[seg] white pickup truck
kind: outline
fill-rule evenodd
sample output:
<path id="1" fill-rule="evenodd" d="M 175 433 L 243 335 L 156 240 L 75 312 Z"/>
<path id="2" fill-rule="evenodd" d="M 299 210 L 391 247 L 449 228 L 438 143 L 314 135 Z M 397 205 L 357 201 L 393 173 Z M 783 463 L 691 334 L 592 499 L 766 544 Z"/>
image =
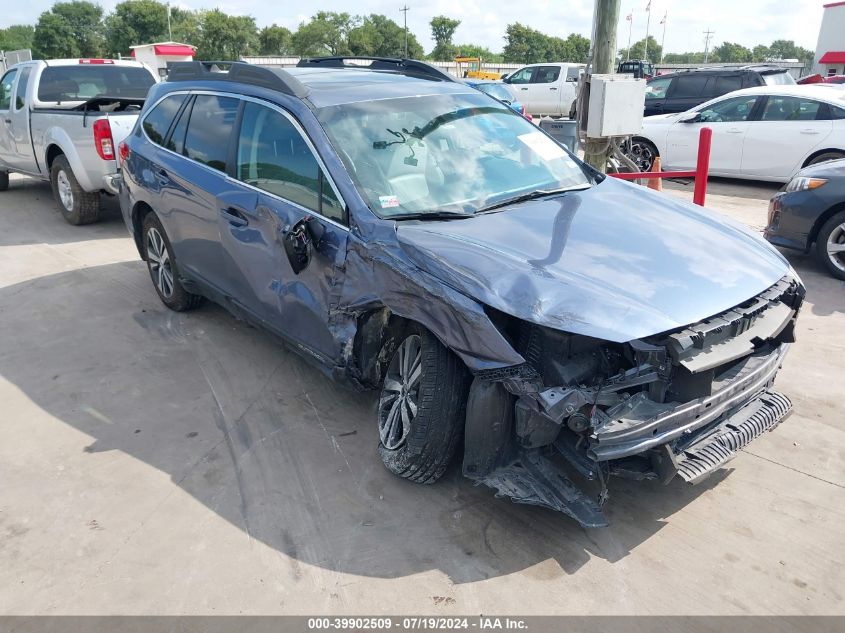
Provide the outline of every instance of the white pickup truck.
<path id="1" fill-rule="evenodd" d="M 502 79 L 517 100 L 525 106 L 527 113 L 536 116 L 550 116 L 555 117 L 570 116 L 574 111 L 580 79 L 586 65 L 575 63 L 538 63 L 524 66 Z"/>
<path id="2" fill-rule="evenodd" d="M 24 62 L 11 67 L 0 79 L 0 192 L 8 188 L 10 171 L 50 181 L 58 208 L 68 222 L 75 225 L 92 223 L 99 218 L 101 192 L 115 194 L 119 169 L 116 158 L 116 147 L 132 130 L 150 87 L 156 83 L 157 78 L 149 68 L 138 62 L 101 59 L 73 59 Z"/>

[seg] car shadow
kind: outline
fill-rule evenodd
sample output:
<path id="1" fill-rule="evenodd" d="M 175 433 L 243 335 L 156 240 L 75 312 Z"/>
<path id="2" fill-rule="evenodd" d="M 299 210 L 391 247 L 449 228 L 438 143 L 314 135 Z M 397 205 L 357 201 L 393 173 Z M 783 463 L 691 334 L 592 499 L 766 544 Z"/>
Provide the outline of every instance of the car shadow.
<path id="1" fill-rule="evenodd" d="M 784 255 L 799 274 L 807 287 L 806 305 L 815 315 L 826 316 L 840 312 L 845 312 L 845 282 L 832 276 L 818 259 L 814 252 L 806 254 L 786 249 L 777 249 Z"/>
<path id="2" fill-rule="evenodd" d="M 82 454 L 120 451 L 153 467 L 216 514 L 248 534 L 291 558 L 295 567 L 304 564 L 371 577 L 394 578 L 437 568 L 458 584 L 524 571 L 540 579 L 575 573 L 593 556 L 615 564 L 661 529 L 668 518 L 730 474 L 725 468 L 700 486 L 613 481 L 606 510 L 611 527 L 586 531 L 567 517 L 545 509 L 514 504 L 463 478 L 455 466 L 435 486 L 414 485 L 390 474 L 379 461 L 374 394 L 353 392 L 337 385 L 264 332 L 238 321 L 220 308 L 208 304 L 194 312 L 177 314 L 164 308 L 153 291 L 142 262 L 120 262 L 45 276 L 0 289 L 0 329 L 16 336 L 0 338 L 0 374 L 51 415 L 92 438 Z"/>
<path id="3" fill-rule="evenodd" d="M 91 225 L 74 226 L 67 223 L 61 216 L 57 209 L 49 183 L 29 178 L 15 177 L 10 181 L 9 190 L 0 193 L 0 200 L 4 217 L 15 230 L 0 233 L 0 246 L 30 245 L 43 243 L 50 244 L 61 244 L 91 240 L 122 238 L 127 237 L 127 231 L 121 215 L 118 199 L 113 196 L 101 194 L 101 216 L 99 221 Z"/>

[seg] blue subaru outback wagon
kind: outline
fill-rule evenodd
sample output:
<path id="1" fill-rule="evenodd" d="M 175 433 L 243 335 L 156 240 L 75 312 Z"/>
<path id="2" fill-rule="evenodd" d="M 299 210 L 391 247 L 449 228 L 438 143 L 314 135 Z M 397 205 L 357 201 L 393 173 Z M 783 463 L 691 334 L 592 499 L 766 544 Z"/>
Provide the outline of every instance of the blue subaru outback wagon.
<path id="1" fill-rule="evenodd" d="M 464 475 L 514 500 L 554 508 L 591 527 L 607 524 L 602 511 L 612 476 L 697 482 L 722 465 L 749 441 L 778 424 L 792 407 L 772 386 L 791 340 L 805 289 L 786 261 L 758 236 L 713 213 L 595 172 L 510 108 L 423 63 L 409 60 L 318 58 L 286 70 L 234 64 L 174 64 L 167 81 L 152 88 L 137 126 L 119 150 L 123 177 L 120 199 L 124 218 L 164 305 L 179 312 L 199 306 L 205 297 L 276 334 L 331 375 L 379 393 L 373 423 L 379 428 L 379 454 L 392 473 L 419 483 L 435 482 L 459 452 Z"/>

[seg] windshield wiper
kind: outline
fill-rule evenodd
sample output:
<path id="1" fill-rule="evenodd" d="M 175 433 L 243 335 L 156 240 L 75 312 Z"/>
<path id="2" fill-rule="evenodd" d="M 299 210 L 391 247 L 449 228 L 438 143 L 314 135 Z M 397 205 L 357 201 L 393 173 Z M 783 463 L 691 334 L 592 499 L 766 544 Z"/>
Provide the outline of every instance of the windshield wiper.
<path id="1" fill-rule="evenodd" d="M 498 202 L 482 207 L 475 212 L 479 214 L 495 210 L 503 207 L 522 202 L 544 198 L 572 191 L 577 191 L 589 188 L 589 184 L 575 186 L 549 190 L 537 190 L 502 200 Z"/>
<path id="2" fill-rule="evenodd" d="M 472 217 L 472 214 L 446 211 L 431 211 L 429 212 L 420 212 L 392 215 L 387 219 L 396 220 L 415 220 L 419 219 L 424 220 L 441 220 L 464 219 Z"/>

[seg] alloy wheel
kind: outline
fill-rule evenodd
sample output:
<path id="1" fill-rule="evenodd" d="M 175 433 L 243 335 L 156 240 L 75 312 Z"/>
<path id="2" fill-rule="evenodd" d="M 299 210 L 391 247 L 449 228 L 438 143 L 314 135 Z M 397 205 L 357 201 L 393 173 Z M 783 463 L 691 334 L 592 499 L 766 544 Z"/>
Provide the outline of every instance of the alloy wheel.
<path id="1" fill-rule="evenodd" d="M 163 297 L 170 298 L 173 293 L 173 272 L 170 257 L 166 245 L 162 236 L 156 228 L 148 228 L 146 236 L 146 241 L 147 261 L 151 275 L 156 286 Z"/>
<path id="2" fill-rule="evenodd" d="M 57 187 L 60 200 L 63 206 L 68 212 L 72 212 L 74 201 L 73 191 L 67 174 L 63 170 L 58 172 L 57 179 Z"/>
<path id="3" fill-rule="evenodd" d="M 845 221 L 843 223 L 834 228 L 829 235 L 826 246 L 826 250 L 831 263 L 838 269 L 845 272 Z"/>
<path id="4" fill-rule="evenodd" d="M 410 431 L 412 421 L 417 415 L 422 363 L 421 336 L 412 334 L 402 342 L 390 362 L 379 401 L 379 434 L 382 445 L 389 450 L 396 450 L 404 444 Z"/>
<path id="5" fill-rule="evenodd" d="M 641 142 L 633 141 L 630 146 L 628 154 L 628 157 L 636 163 L 641 172 L 646 172 L 650 171 L 653 165 L 655 157 L 654 151 L 650 145 Z"/>

